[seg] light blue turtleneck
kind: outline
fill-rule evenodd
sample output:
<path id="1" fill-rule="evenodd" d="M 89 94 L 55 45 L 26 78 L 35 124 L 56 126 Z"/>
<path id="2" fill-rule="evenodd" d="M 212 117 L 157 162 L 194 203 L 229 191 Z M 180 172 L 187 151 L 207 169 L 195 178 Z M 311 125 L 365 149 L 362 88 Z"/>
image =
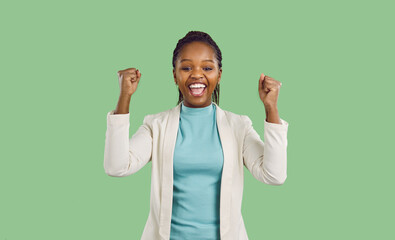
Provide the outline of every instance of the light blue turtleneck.
<path id="1" fill-rule="evenodd" d="M 220 190 L 223 162 L 223 153 L 216 122 L 216 106 L 212 103 L 208 107 L 196 108 L 186 107 L 182 101 L 181 106 L 178 133 L 174 152 L 173 165 L 173 200 L 170 239 L 175 240 L 187 239 L 189 240 L 220 239 L 219 219 L 220 199 Z"/>

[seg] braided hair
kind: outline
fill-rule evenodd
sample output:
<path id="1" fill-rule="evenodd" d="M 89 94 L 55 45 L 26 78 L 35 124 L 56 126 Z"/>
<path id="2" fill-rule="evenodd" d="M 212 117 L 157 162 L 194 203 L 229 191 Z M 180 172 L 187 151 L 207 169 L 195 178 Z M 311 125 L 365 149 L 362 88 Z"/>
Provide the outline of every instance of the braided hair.
<path id="1" fill-rule="evenodd" d="M 173 52 L 173 57 L 172 61 L 173 69 L 175 68 L 175 63 L 182 49 L 186 44 L 197 41 L 199 42 L 203 42 L 208 44 L 213 48 L 218 64 L 219 69 L 223 68 L 222 67 L 222 54 L 219 48 L 216 43 L 211 37 L 210 35 L 204 32 L 198 31 L 189 31 L 184 37 L 179 40 Z M 219 83 L 218 83 L 215 88 L 212 95 L 212 101 L 214 101 L 218 106 L 219 104 L 219 94 L 220 88 Z M 183 96 L 180 90 L 178 88 L 179 94 L 179 98 L 177 104 L 177 105 L 183 101 Z"/>

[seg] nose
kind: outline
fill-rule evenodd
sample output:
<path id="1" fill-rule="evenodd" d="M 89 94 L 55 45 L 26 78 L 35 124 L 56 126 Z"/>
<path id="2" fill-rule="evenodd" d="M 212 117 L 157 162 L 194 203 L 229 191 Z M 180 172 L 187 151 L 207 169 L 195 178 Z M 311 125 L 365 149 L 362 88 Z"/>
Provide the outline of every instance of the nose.
<path id="1" fill-rule="evenodd" d="M 203 76 L 202 72 L 198 69 L 195 68 L 193 71 L 192 69 L 191 78 L 195 79 L 199 79 L 203 77 Z"/>

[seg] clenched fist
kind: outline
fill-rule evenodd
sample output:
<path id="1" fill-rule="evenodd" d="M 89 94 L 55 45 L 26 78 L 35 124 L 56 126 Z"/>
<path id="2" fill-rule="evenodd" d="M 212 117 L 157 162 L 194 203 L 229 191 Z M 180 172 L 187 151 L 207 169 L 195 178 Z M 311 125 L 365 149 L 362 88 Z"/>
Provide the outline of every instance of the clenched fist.
<path id="1" fill-rule="evenodd" d="M 118 75 L 120 90 L 120 94 L 130 96 L 136 91 L 141 75 L 140 71 L 135 68 L 129 68 L 127 69 L 118 71 Z"/>
<path id="2" fill-rule="evenodd" d="M 277 103 L 280 89 L 282 83 L 262 73 L 260 77 L 259 82 L 258 90 L 260 98 L 263 103 L 265 107 L 277 107 Z"/>

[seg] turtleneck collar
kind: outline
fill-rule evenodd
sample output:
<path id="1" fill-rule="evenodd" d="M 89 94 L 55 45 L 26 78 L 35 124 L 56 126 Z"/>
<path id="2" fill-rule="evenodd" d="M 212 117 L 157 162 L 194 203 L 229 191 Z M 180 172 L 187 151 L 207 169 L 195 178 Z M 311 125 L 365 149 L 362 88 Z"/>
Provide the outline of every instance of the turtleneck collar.
<path id="1" fill-rule="evenodd" d="M 181 113 L 189 115 L 209 115 L 213 113 L 214 108 L 214 104 L 212 102 L 209 106 L 197 108 L 187 107 L 185 106 L 183 101 L 182 100 L 181 107 Z"/>

